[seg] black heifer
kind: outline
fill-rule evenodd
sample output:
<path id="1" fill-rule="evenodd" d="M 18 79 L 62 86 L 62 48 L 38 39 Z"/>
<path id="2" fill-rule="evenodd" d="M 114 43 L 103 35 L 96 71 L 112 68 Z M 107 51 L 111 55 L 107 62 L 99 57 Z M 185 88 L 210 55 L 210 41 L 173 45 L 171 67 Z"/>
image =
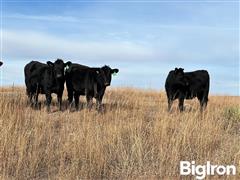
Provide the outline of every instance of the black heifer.
<path id="1" fill-rule="evenodd" d="M 179 107 L 180 111 L 183 111 L 184 103 L 184 99 L 191 99 L 195 97 L 197 97 L 200 103 L 201 109 L 201 111 L 207 106 L 209 89 L 209 75 L 207 71 L 205 70 L 200 70 L 192 72 L 184 72 L 184 69 L 180 68 L 175 68 L 175 70 L 170 71 L 167 77 L 165 84 L 165 89 L 167 94 L 168 102 L 168 110 L 170 111 L 172 103 L 176 99 L 180 100 L 179 101 Z"/>
<path id="2" fill-rule="evenodd" d="M 64 73 L 64 69 L 67 65 L 60 59 L 58 59 L 53 63 L 49 61 L 45 64 L 36 61 L 32 61 L 26 65 L 24 69 L 25 77 L 25 81 L 27 94 L 31 103 L 32 103 L 32 99 L 34 95 L 35 99 L 35 106 L 37 106 L 38 102 L 38 95 L 41 94 L 45 94 L 46 96 L 47 106 L 47 110 L 50 111 L 50 106 L 52 98 L 51 95 L 53 93 L 57 94 L 58 101 L 59 105 L 59 109 L 61 110 L 62 102 L 62 97 L 64 89 L 64 84 L 65 80 Z"/>
<path id="3" fill-rule="evenodd" d="M 106 87 L 110 85 L 113 73 L 118 73 L 119 69 L 112 69 L 108 66 L 104 66 L 100 68 L 92 68 L 85 66 L 77 64 L 72 64 L 66 71 L 66 82 L 68 93 L 68 98 L 70 105 L 72 102 L 74 97 L 76 109 L 78 110 L 79 108 L 79 99 L 80 95 L 86 95 L 87 103 L 88 107 L 90 107 L 90 101 L 92 105 L 92 101 L 93 97 L 96 99 L 97 103 L 97 108 L 100 109 L 101 107 L 102 100 L 105 92 Z"/>

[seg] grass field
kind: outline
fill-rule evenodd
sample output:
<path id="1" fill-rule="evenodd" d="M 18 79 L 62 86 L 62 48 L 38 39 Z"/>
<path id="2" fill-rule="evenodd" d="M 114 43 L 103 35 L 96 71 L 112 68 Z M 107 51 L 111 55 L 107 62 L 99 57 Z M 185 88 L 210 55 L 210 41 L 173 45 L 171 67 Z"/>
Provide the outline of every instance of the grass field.
<path id="1" fill-rule="evenodd" d="M 63 112 L 58 112 L 56 103 L 51 106 L 51 113 L 48 113 L 43 105 L 41 110 L 34 110 L 28 106 L 24 88 L 0 88 L 0 179 L 7 179 L 81 179 L 110 179 L 119 178 L 140 179 L 180 179 L 179 170 L 179 164 L 181 160 L 194 160 L 199 164 L 206 164 L 206 161 L 210 161 L 214 164 L 233 164 L 240 168 L 240 97 L 218 96 L 210 96 L 207 110 L 201 115 L 199 111 L 199 104 L 197 100 L 185 101 L 186 112 L 178 113 L 176 100 L 171 113 L 167 113 L 167 100 L 164 92 L 126 88 L 113 88 L 107 89 L 104 99 L 104 113 L 98 113 L 94 108 L 90 111 L 84 108 L 77 112 L 66 108 Z M 235 180 L 240 178 L 238 171 Z M 81 98 L 81 102 L 85 102 L 85 98 Z M 63 99 L 68 99 L 65 94 Z"/>

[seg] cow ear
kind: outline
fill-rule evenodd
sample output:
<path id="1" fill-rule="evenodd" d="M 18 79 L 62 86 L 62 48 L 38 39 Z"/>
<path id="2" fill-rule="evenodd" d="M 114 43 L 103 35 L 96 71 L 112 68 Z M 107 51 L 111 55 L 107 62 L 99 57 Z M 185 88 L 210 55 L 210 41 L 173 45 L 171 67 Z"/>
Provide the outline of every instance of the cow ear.
<path id="1" fill-rule="evenodd" d="M 64 64 L 65 68 L 66 67 L 71 65 L 73 63 L 69 61 Z"/>
<path id="2" fill-rule="evenodd" d="M 178 68 L 175 68 L 174 73 L 177 74 L 178 70 Z"/>
<path id="3" fill-rule="evenodd" d="M 47 61 L 47 64 L 50 66 L 54 66 L 54 63 L 50 62 L 52 61 Z"/>
<path id="4" fill-rule="evenodd" d="M 119 69 L 111 69 L 111 74 L 116 73 L 120 72 L 119 71 Z"/>

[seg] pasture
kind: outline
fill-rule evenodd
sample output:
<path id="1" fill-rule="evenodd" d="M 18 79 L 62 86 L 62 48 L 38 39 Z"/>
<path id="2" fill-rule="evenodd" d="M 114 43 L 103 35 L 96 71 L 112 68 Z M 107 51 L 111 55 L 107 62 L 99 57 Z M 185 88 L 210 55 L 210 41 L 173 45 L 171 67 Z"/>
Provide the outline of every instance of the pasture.
<path id="1" fill-rule="evenodd" d="M 42 106 L 41 110 L 35 110 L 27 106 L 27 98 L 24 87 L 0 88 L 0 179 L 47 179 L 112 179 L 116 178 L 145 179 L 179 179 L 179 164 L 181 160 L 195 161 L 199 164 L 210 161 L 214 164 L 233 164 L 240 169 L 240 97 L 220 96 L 209 96 L 209 103 L 207 109 L 201 114 L 199 110 L 199 103 L 197 99 L 185 101 L 185 111 L 181 114 L 177 108 L 178 102 L 175 100 L 171 114 L 167 110 L 167 100 L 165 92 L 150 90 L 142 90 L 130 88 L 108 88 L 103 100 L 104 112 L 99 114 L 94 108 L 90 111 L 83 107 L 79 112 L 67 109 L 65 101 L 63 112 L 58 111 L 55 95 L 51 108 L 51 113 L 47 113 L 44 103 L 45 97 L 41 95 Z M 85 105 L 85 98 L 81 98 L 81 102 Z M 235 178 L 240 179 L 240 171 Z M 64 93 L 63 100 L 68 99 Z"/>

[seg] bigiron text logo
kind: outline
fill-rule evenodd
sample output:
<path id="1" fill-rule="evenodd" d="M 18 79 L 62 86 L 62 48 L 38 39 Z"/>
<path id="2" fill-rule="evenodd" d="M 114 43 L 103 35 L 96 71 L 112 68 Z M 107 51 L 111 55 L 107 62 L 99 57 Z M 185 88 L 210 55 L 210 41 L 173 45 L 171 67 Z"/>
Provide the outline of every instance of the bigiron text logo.
<path id="1" fill-rule="evenodd" d="M 198 179 L 200 180 L 205 178 L 206 176 L 211 175 L 221 175 L 223 176 L 236 175 L 236 167 L 233 165 L 225 165 L 227 166 L 221 165 L 211 165 L 210 161 L 206 161 L 208 162 L 204 165 L 197 165 L 196 166 L 195 161 L 188 162 L 190 161 L 180 161 L 180 175 L 187 176 L 192 175 L 196 177 L 196 179 Z"/>

